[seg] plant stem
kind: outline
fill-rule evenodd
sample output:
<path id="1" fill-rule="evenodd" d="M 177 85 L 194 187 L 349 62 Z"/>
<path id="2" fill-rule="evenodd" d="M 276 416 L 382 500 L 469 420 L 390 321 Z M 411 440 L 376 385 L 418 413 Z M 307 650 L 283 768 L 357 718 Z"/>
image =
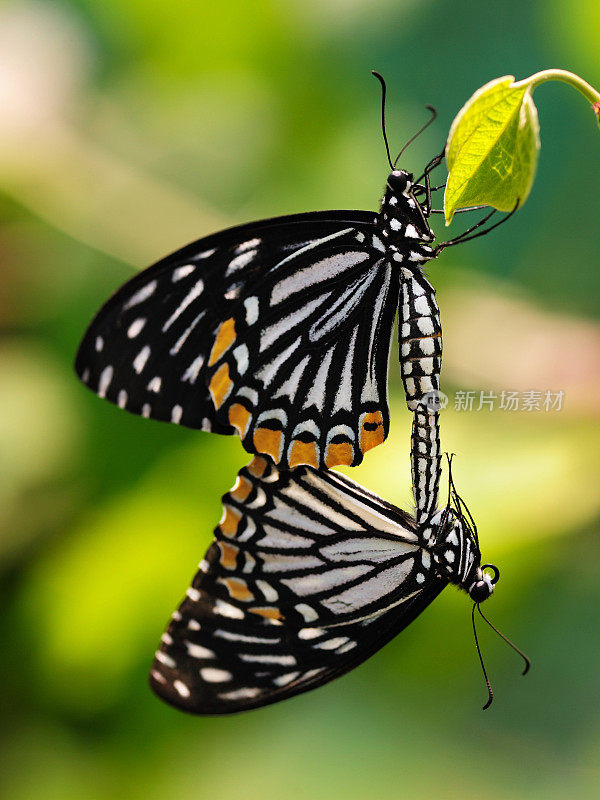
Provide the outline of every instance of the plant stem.
<path id="1" fill-rule="evenodd" d="M 600 102 L 600 93 L 588 83 L 578 76 L 571 72 L 560 69 L 550 69 L 536 73 L 528 78 L 513 84 L 514 87 L 519 87 L 524 85 L 528 85 L 532 91 L 539 84 L 549 80 L 559 80 L 571 85 L 582 93 L 590 103 L 595 104 Z"/>

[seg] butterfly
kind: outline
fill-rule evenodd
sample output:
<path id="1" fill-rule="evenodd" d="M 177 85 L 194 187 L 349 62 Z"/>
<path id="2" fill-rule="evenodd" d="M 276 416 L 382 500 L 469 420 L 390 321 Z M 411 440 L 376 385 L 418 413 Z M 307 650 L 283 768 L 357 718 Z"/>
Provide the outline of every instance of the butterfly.
<path id="1" fill-rule="evenodd" d="M 390 175 L 381 213 L 348 211 L 318 212 L 266 220 L 226 230 L 190 244 L 131 279 L 103 306 L 84 336 L 75 362 L 81 380 L 100 396 L 135 414 L 220 433 L 238 432 L 248 452 L 268 454 L 282 468 L 308 464 L 316 468 L 359 464 L 366 451 L 384 442 L 389 429 L 387 382 L 392 328 L 404 275 L 420 275 L 423 264 L 433 256 L 432 235 L 407 173 L 398 170 Z M 413 398 L 436 387 L 427 372 L 435 371 L 442 343 L 421 353 L 417 338 L 401 338 L 413 371 L 404 379 Z M 402 326 L 418 327 L 419 320 Z"/>
<path id="2" fill-rule="evenodd" d="M 185 597 L 168 626 L 150 672 L 150 686 L 163 699 L 180 709 L 199 714 L 227 714 L 267 705 L 320 686 L 360 664 L 412 622 L 449 582 L 458 585 L 477 604 L 490 597 L 499 573 L 494 566 L 492 577 L 481 563 L 477 534 L 462 509 L 460 500 L 433 514 L 427 526 L 339 473 L 304 466 L 291 471 L 281 471 L 268 459 L 258 456 L 240 472 L 233 488 L 223 498 L 224 511 L 213 541 Z"/>
<path id="3" fill-rule="evenodd" d="M 343 210 L 314 212 L 268 219 L 231 228 L 186 245 L 128 281 L 100 310 L 83 337 L 74 365 L 81 380 L 100 396 L 133 413 L 194 428 L 226 434 L 238 433 L 247 452 L 268 455 L 279 467 L 358 465 L 367 451 L 383 443 L 389 432 L 388 363 L 395 315 L 398 307 L 401 373 L 409 409 L 420 409 L 425 395 L 438 391 L 442 340 L 435 291 L 423 273 L 426 264 L 446 247 L 468 240 L 491 214 L 456 238 L 433 247 L 435 237 L 429 225 L 432 190 L 428 176 L 443 160 L 443 153 L 432 159 L 416 182 L 411 173 L 395 168 L 401 153 L 392 163 L 385 128 L 385 82 L 375 73 L 382 85 L 382 125 L 390 171 L 379 212 Z M 431 488 L 420 499 L 424 511 L 436 507 Z M 428 470 L 425 483 L 432 488 L 439 470 Z"/>

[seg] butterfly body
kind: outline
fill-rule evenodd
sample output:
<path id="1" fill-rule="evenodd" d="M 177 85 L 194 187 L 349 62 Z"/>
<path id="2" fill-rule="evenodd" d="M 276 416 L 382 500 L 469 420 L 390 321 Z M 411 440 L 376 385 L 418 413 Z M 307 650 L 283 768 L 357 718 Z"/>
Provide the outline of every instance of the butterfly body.
<path id="1" fill-rule="evenodd" d="M 400 264 L 400 278 L 399 341 L 401 374 L 408 408 L 414 413 L 411 440 L 411 469 L 417 520 L 421 523 L 427 521 L 436 510 L 441 466 L 438 413 L 423 398 L 435 397 L 440 388 L 439 381 L 442 351 L 442 334 L 439 311 L 434 290 L 420 266 L 436 254 L 430 244 L 434 239 L 424 208 L 417 201 L 413 193 L 412 175 L 403 171 L 393 171 L 389 176 L 380 214 L 382 233 L 392 252 L 392 260 Z M 400 237 L 401 248 L 394 244 L 394 234 Z M 407 240 L 414 240 L 414 247 L 406 247 Z"/>
<path id="2" fill-rule="evenodd" d="M 182 604 L 173 616 L 155 660 L 150 677 L 152 688 L 168 702 L 194 713 L 223 714 L 265 705 L 321 685 L 356 666 L 401 631 L 452 581 L 469 593 L 478 585 L 480 595 L 489 596 L 494 587 L 481 569 L 479 548 L 463 518 L 450 509 L 438 511 L 427 528 L 418 526 L 415 519 L 339 474 L 302 467 L 292 471 L 278 471 L 269 461 L 258 457 L 240 472 L 234 488 L 223 497 L 224 513 L 212 543 Z"/>

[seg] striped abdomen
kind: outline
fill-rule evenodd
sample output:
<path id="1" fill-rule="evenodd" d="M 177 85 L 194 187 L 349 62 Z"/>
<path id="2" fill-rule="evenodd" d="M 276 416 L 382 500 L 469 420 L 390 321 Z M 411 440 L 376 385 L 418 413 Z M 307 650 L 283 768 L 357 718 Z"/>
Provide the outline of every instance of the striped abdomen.
<path id="1" fill-rule="evenodd" d="M 428 392 L 439 391 L 439 376 L 441 365 L 442 341 L 438 306 L 435 297 L 435 290 L 420 271 L 403 268 L 401 285 L 402 289 L 402 302 L 400 308 L 400 358 L 401 374 L 405 390 L 408 408 L 412 411 L 419 409 L 421 400 Z"/>
<path id="2" fill-rule="evenodd" d="M 414 414 L 411 438 L 411 467 L 413 491 L 416 510 L 415 515 L 419 523 L 427 521 L 435 511 L 437 507 L 438 493 L 441 470 L 441 463 L 439 433 L 439 413 L 431 413 L 426 410 L 417 410 Z"/>

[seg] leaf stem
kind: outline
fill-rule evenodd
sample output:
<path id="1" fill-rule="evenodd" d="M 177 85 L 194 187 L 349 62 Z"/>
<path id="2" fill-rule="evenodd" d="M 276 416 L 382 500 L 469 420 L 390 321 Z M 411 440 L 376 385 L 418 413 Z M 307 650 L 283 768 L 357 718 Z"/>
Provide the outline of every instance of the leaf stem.
<path id="1" fill-rule="evenodd" d="M 582 93 L 590 103 L 595 104 L 600 102 L 600 93 L 588 83 L 575 74 L 569 71 L 561 69 L 548 69 L 534 74 L 530 77 L 514 83 L 512 87 L 520 87 L 527 84 L 532 89 L 541 83 L 550 80 L 559 80 L 571 85 Z"/>

